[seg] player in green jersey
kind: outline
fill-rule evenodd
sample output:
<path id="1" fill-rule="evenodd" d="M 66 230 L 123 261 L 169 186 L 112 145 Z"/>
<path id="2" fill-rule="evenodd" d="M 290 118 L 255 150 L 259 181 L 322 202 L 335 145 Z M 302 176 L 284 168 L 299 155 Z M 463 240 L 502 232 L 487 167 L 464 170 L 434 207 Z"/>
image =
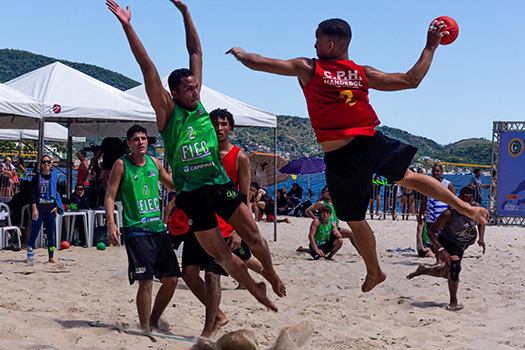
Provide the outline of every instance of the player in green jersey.
<path id="1" fill-rule="evenodd" d="M 310 229 L 309 239 L 310 243 L 310 253 L 314 260 L 323 259 L 332 259 L 336 252 L 340 250 L 343 245 L 343 240 L 340 232 L 337 227 L 335 222 L 329 219 L 333 212 L 331 206 L 324 206 L 319 209 L 321 219 L 313 223 Z"/>
<path id="2" fill-rule="evenodd" d="M 108 182 L 105 203 L 109 242 L 118 245 L 120 233 L 114 219 L 115 197 L 118 190 L 123 204 L 123 230 L 128 258 L 129 268 L 128 268 L 130 284 L 137 280 L 139 284 L 137 295 L 137 306 L 141 328 L 146 332 L 150 332 L 152 328 L 158 328 L 160 316 L 172 298 L 181 272 L 175 255 L 170 243 L 166 227 L 162 220 L 158 184 L 159 180 L 168 188 L 173 189 L 172 180 L 157 159 L 146 155 L 148 141 L 145 128 L 135 125 L 127 131 L 127 143 L 132 155 L 122 157 L 115 162 Z M 154 276 L 161 279 L 162 285 L 158 292 L 151 310 L 153 280 Z"/>
<path id="3" fill-rule="evenodd" d="M 313 226 L 317 227 L 319 225 L 321 218 L 321 212 L 317 216 L 313 213 L 316 211 L 319 211 L 322 207 L 327 206 L 331 208 L 331 214 L 329 220 L 334 222 L 340 233 L 343 238 L 348 238 L 357 251 L 358 249 L 355 242 L 354 236 L 352 231 L 348 229 L 342 228 L 339 225 L 339 221 L 336 214 L 329 191 L 328 186 L 325 186 L 321 192 L 322 196 L 319 201 L 309 207 L 305 210 L 305 214 L 313 220 L 310 226 L 309 232 L 311 232 Z M 310 248 L 303 248 L 303 246 L 299 246 L 295 252 L 310 252 Z"/>
<path id="4" fill-rule="evenodd" d="M 158 128 L 164 140 L 168 163 L 172 167 L 177 206 L 188 215 L 190 226 L 204 249 L 235 279 L 247 289 L 258 301 L 277 312 L 277 307 L 268 299 L 265 283 L 257 283 L 251 278 L 243 261 L 234 256 L 222 238 L 218 229 L 215 212 L 227 221 L 250 247 L 254 256 L 260 261 L 263 267 L 262 275 L 270 282 L 275 293 L 280 297 L 285 296 L 286 290 L 273 266 L 267 242 L 260 233 L 247 206 L 243 203 L 244 195 L 237 191 L 223 169 L 218 147 L 218 143 L 213 126 L 206 111 L 200 102 L 200 93 L 202 77 L 202 51 L 199 37 L 187 7 L 183 2 L 170 0 L 180 11 L 183 17 L 186 34 L 186 45 L 190 60 L 190 69 L 178 69 L 171 73 L 168 81 L 171 95 L 164 88 L 155 66 L 151 60 L 130 23 L 131 14 L 129 8 L 125 10 L 112 0 L 107 0 L 107 5 L 121 23 L 133 53 L 142 70 L 147 94 L 156 114 Z"/>

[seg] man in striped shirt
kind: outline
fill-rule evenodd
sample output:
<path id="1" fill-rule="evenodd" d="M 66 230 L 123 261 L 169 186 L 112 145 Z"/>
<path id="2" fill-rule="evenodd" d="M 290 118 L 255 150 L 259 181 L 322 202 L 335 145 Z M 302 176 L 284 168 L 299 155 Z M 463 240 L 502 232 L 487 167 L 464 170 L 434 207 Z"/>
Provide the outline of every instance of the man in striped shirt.
<path id="1" fill-rule="evenodd" d="M 436 221 L 440 214 L 448 208 L 447 204 L 430 197 L 424 196 L 423 197 L 418 217 L 418 223 L 416 239 L 417 239 L 418 252 L 420 256 L 424 253 L 424 256 L 433 256 L 432 252 L 432 248 L 427 245 L 423 244 L 423 240 L 422 237 L 425 224 L 427 229 Z M 445 187 L 448 188 L 455 196 L 455 189 L 451 182 L 443 178 L 443 167 L 439 164 L 434 164 L 432 168 L 432 176 L 437 180 Z M 424 219 L 426 214 L 426 220 Z M 419 252 L 420 249 L 423 252 Z"/>

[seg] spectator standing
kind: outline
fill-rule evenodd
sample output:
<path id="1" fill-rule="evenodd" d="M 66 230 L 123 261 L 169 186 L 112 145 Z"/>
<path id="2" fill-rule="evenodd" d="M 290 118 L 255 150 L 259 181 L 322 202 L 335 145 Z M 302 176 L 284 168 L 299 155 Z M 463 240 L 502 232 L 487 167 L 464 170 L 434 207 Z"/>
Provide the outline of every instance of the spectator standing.
<path id="1" fill-rule="evenodd" d="M 31 202 L 32 212 L 31 233 L 28 244 L 28 256 L 33 250 L 34 246 L 43 223 L 46 230 L 47 239 L 46 243 L 48 248 L 49 263 L 55 263 L 54 257 L 55 243 L 55 231 L 56 227 L 55 218 L 57 213 L 62 214 L 63 212 L 61 197 L 57 190 L 58 181 L 58 177 L 55 173 L 51 171 L 52 163 L 50 156 L 44 155 L 41 159 L 40 173 L 36 174 L 32 179 L 31 184 Z"/>
<path id="2" fill-rule="evenodd" d="M 98 161 L 98 159 L 103 155 L 103 160 L 101 170 L 100 178 L 103 187 L 106 192 L 107 186 L 112 167 L 118 159 L 126 153 L 126 145 L 120 138 L 116 137 L 107 137 L 103 139 L 101 144 L 100 149 L 92 160 L 91 165 Z"/>
<path id="3" fill-rule="evenodd" d="M 475 168 L 473 172 L 474 176 L 470 179 L 469 186 L 474 189 L 474 202 L 481 204 L 483 195 L 482 190 L 483 189 L 489 189 L 491 185 L 482 184 L 480 177 L 481 175 L 481 171 L 479 168 Z"/>

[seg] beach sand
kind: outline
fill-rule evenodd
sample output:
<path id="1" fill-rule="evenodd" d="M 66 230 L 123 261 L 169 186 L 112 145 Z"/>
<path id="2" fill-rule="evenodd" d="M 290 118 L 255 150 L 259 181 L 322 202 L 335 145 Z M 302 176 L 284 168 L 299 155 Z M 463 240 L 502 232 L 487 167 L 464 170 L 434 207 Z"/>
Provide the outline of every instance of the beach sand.
<path id="1" fill-rule="evenodd" d="M 387 252 L 387 249 L 415 247 L 415 221 L 369 221 L 377 236 L 377 249 L 381 264 L 389 278 L 371 292 L 365 294 L 359 291 L 365 274 L 364 263 L 348 241 L 332 261 L 313 261 L 308 254 L 294 252 L 299 245 L 306 245 L 310 220 L 305 218 L 291 218 L 293 224 L 279 224 L 278 241 L 273 242 L 273 223 L 259 223 L 260 230 L 268 241 L 276 268 L 287 287 L 288 297 L 281 299 L 271 294 L 280 310 L 277 314 L 267 310 L 245 291 L 234 289 L 238 285 L 232 278 L 223 278 L 222 310 L 229 316 L 230 322 L 219 331 L 219 336 L 240 329 L 252 329 L 261 348 L 270 347 L 282 327 L 304 320 L 310 321 L 313 326 L 313 336 L 301 349 L 309 350 L 386 349 L 426 348 L 437 349 L 525 349 L 525 268 L 521 262 L 525 255 L 524 228 L 488 227 L 486 231 L 487 252 L 483 257 L 477 243 L 466 251 L 462 266 L 458 298 L 465 308 L 457 313 L 445 309 L 449 299 L 446 280 L 429 277 L 404 278 L 421 263 L 433 264 L 433 259 L 418 258 L 415 252 Z M 190 349 L 193 343 L 171 338 L 152 338 L 119 332 L 117 328 L 138 329 L 138 319 L 135 302 L 137 285 L 130 286 L 127 279 L 127 263 L 125 247 L 109 247 L 105 251 L 74 247 L 56 253 L 56 257 L 76 260 L 48 264 L 46 249 L 37 249 L 35 267 L 26 267 L 25 252 L 0 251 L 0 349 Z M 189 290 L 181 279 L 173 298 L 162 318 L 171 327 L 168 336 L 194 338 L 200 334 L 204 320 L 204 308 Z M 155 293 L 161 283 L 155 282 Z"/>

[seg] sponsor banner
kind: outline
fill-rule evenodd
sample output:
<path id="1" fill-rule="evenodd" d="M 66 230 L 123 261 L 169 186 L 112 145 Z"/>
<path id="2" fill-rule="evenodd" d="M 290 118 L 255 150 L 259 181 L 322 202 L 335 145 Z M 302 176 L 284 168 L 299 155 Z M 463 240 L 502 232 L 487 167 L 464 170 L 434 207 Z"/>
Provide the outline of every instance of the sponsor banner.
<path id="1" fill-rule="evenodd" d="M 500 140 L 500 155 L 499 160 L 497 208 L 497 214 L 501 216 L 510 216 L 525 217 L 525 154 L 524 150 L 525 142 L 525 132 L 502 132 Z"/>

